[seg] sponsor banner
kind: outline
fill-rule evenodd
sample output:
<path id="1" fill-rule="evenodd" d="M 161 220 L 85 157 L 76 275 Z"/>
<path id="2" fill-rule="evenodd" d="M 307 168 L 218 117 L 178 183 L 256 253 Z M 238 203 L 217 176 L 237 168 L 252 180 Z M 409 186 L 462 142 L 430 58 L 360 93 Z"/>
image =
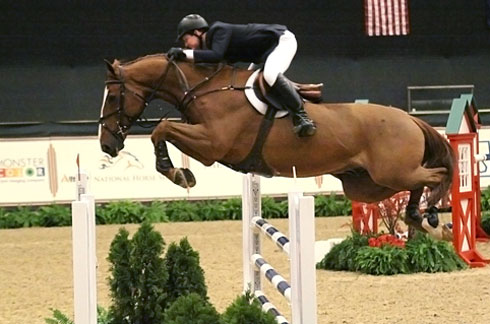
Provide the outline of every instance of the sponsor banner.
<path id="1" fill-rule="evenodd" d="M 208 167 L 182 153 L 169 143 L 169 153 L 176 167 L 188 167 L 196 177 L 197 185 L 188 190 L 175 185 L 155 170 L 154 150 L 149 136 L 130 136 L 126 139 L 124 150 L 114 159 L 101 152 L 97 137 L 44 138 L 38 139 L 0 139 L 0 205 L 66 203 L 76 199 L 77 157 L 80 156 L 80 166 L 89 176 L 89 191 L 100 201 L 127 199 L 131 200 L 178 199 L 203 199 L 224 198 L 232 196 L 240 196 L 242 192 L 242 175 L 217 163 Z M 264 195 L 282 196 L 295 186 L 307 193 L 320 193 L 343 192 L 340 180 L 328 175 L 318 177 L 300 178 L 295 181 L 289 178 L 261 178 L 261 190 Z M 479 155 L 487 155 L 490 159 L 490 129 L 480 129 Z M 483 161 L 479 163 L 481 188 L 490 186 L 490 161 Z"/>
<path id="2" fill-rule="evenodd" d="M 126 199 L 142 200 L 165 199 L 195 199 L 222 198 L 242 195 L 242 174 L 229 169 L 219 164 L 207 167 L 183 154 L 170 144 L 169 153 L 176 167 L 187 167 L 194 173 L 197 182 L 196 186 L 188 190 L 175 185 L 155 170 L 154 148 L 148 136 L 131 136 L 126 139 L 124 150 L 114 159 L 101 152 L 97 137 L 6 140 L 0 141 L 0 205 L 33 204 L 59 202 L 68 202 L 75 199 L 78 170 L 76 160 L 79 155 L 80 167 L 89 175 L 89 191 L 100 201 Z M 296 186 L 309 193 L 319 193 L 342 192 L 340 180 L 328 175 L 318 177 L 296 179 Z M 295 183 L 291 178 L 262 178 L 262 194 L 267 195 L 285 195 Z"/>

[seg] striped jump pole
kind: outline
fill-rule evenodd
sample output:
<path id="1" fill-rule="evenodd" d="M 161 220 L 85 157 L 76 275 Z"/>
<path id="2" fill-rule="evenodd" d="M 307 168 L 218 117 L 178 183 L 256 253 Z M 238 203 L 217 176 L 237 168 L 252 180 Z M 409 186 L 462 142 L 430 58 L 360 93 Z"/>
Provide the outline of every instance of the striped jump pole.
<path id="1" fill-rule="evenodd" d="M 317 320 L 315 259 L 314 250 L 315 239 L 314 214 L 314 197 L 304 197 L 302 191 L 294 190 L 288 194 L 289 220 L 289 227 L 290 239 L 283 234 L 261 217 L 261 202 L 260 177 L 252 174 L 246 174 L 243 179 L 242 213 L 243 229 L 243 260 L 244 290 L 250 289 L 262 304 L 262 309 L 275 315 L 277 322 L 283 324 L 289 323 L 286 318 L 282 316 L 275 306 L 267 299 L 262 290 L 262 276 L 266 277 L 271 284 L 284 296 L 290 305 L 292 317 L 291 324 L 316 324 Z M 261 234 L 265 234 L 272 241 L 289 257 L 291 285 L 265 260 L 261 253 Z"/>
<path id="2" fill-rule="evenodd" d="M 97 303 L 96 280 L 96 256 L 95 233 L 95 205 L 94 196 L 87 194 L 88 175 L 84 172 L 79 172 L 77 180 L 77 200 L 73 201 L 71 205 L 72 209 L 72 237 L 73 259 L 73 276 L 74 298 L 74 324 L 97 324 Z"/>

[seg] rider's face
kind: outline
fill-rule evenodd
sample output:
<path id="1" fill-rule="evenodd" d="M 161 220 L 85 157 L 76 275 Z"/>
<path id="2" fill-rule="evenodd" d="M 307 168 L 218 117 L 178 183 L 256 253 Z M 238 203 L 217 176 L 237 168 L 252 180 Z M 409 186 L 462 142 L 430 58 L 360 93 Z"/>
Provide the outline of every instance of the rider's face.
<path id="1" fill-rule="evenodd" d="M 199 31 L 196 31 L 192 34 L 185 34 L 182 38 L 184 45 L 185 48 L 193 49 L 197 49 L 201 47 L 201 45 L 200 36 L 203 34 Z"/>

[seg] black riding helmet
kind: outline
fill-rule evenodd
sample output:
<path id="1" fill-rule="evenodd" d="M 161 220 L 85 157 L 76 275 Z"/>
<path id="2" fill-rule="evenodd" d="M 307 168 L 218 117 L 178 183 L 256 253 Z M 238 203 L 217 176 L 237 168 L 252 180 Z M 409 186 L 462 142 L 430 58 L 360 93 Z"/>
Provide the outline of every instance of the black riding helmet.
<path id="1" fill-rule="evenodd" d="M 204 29 L 208 30 L 209 26 L 206 20 L 201 16 L 197 14 L 189 14 L 182 19 L 178 25 L 177 30 L 177 41 L 179 41 L 182 37 L 185 34 L 196 29 Z"/>

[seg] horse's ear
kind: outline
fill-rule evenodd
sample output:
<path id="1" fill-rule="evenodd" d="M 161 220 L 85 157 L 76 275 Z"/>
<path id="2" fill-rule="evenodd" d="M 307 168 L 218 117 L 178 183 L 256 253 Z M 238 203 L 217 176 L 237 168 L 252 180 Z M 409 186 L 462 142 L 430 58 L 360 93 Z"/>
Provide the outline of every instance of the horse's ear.
<path id="1" fill-rule="evenodd" d="M 111 74 L 115 75 L 115 71 L 113 66 L 111 62 L 110 62 L 106 59 L 104 59 L 104 61 L 106 64 L 106 66 L 108 70 Z"/>

